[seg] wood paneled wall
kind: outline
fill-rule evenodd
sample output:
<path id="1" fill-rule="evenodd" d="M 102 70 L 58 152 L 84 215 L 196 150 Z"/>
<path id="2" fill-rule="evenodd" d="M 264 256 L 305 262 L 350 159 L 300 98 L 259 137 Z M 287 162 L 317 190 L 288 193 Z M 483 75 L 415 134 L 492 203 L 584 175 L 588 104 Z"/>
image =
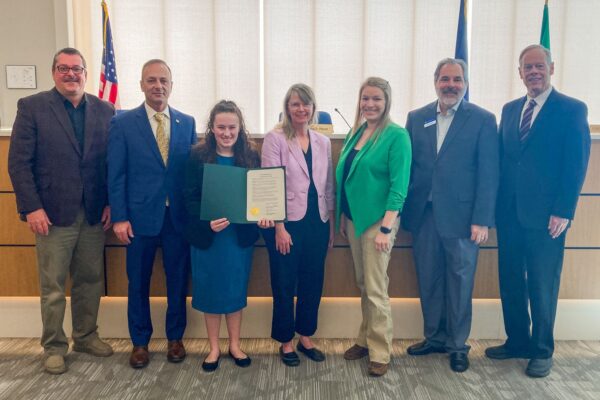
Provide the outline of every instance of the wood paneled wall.
<path id="1" fill-rule="evenodd" d="M 600 299 L 600 141 L 593 141 L 590 163 L 576 217 L 568 234 L 560 294 L 562 299 Z M 19 220 L 16 211 L 15 199 L 7 172 L 8 137 L 0 137 L 0 296 L 35 296 L 39 294 L 34 239 L 24 223 Z M 351 297 L 359 295 L 354 282 L 352 258 L 346 241 L 338 235 L 333 249 L 328 252 L 324 295 L 330 297 Z M 410 234 L 401 231 L 398 235 L 389 268 L 390 284 L 390 296 L 395 297 L 418 297 L 414 265 L 412 259 Z M 490 241 L 481 249 L 476 277 L 474 298 L 498 298 L 496 232 L 492 230 Z M 111 296 L 127 296 L 127 279 L 125 269 L 125 248 L 119 245 L 112 234 L 108 234 L 106 251 L 106 295 Z M 260 241 L 255 250 L 249 289 L 249 296 L 271 296 L 267 251 Z M 160 249 L 156 258 L 151 291 L 152 295 L 165 296 L 164 276 Z M 336 164 L 343 140 L 333 139 L 332 147 Z"/>

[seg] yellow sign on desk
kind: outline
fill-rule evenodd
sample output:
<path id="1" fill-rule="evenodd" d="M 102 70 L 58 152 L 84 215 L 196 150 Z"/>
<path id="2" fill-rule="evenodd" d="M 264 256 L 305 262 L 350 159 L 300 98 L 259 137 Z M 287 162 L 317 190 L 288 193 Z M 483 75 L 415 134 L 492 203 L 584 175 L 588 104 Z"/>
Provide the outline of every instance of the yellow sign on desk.
<path id="1" fill-rule="evenodd" d="M 312 129 L 327 136 L 331 136 L 334 132 L 332 124 L 312 124 L 309 129 Z"/>

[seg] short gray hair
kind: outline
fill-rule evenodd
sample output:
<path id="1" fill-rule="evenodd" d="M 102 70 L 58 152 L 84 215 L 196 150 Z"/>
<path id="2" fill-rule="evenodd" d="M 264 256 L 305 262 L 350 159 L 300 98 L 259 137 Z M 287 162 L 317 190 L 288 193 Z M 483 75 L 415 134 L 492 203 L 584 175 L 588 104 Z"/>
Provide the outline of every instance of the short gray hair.
<path id="1" fill-rule="evenodd" d="M 145 69 L 149 66 L 155 64 L 160 64 L 164 65 L 167 69 L 172 80 L 172 74 L 171 70 L 169 66 L 164 60 L 160 59 L 151 59 L 147 61 L 146 61 L 143 66 L 142 69 L 142 76 Z"/>
<path id="2" fill-rule="evenodd" d="M 536 49 L 542 50 L 544 52 L 546 60 L 546 62 L 549 66 L 552 62 L 552 58 L 550 50 L 538 44 L 533 44 L 528 46 L 522 50 L 519 56 L 519 65 L 521 65 L 524 56 L 528 51 Z"/>
<path id="3" fill-rule="evenodd" d="M 464 82 L 468 82 L 468 67 L 465 61 L 461 59 L 449 58 L 445 58 L 438 62 L 437 66 L 434 73 L 434 82 L 438 82 L 437 81 L 439 77 L 441 68 L 446 65 L 450 64 L 451 65 L 460 65 L 462 69 Z"/>

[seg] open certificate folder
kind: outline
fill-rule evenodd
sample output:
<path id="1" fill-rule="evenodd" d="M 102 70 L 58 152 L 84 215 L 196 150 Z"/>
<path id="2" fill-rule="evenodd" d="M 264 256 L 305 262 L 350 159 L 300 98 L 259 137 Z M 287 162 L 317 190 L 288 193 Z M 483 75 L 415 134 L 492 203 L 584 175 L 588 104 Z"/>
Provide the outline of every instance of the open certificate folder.
<path id="1" fill-rule="evenodd" d="M 253 223 L 263 218 L 278 221 L 283 221 L 287 218 L 286 201 L 285 168 L 281 167 L 248 169 L 239 167 L 211 164 L 205 164 L 204 167 L 200 216 L 201 220 L 214 220 L 220 218 L 226 218 L 232 223 Z"/>

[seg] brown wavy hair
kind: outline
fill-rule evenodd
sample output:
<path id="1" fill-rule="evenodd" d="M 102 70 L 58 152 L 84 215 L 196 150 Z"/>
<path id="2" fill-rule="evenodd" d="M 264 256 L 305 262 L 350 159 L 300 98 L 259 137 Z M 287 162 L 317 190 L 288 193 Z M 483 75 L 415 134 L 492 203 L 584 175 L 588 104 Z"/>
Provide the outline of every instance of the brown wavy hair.
<path id="1" fill-rule="evenodd" d="M 198 153 L 198 155 L 203 162 L 212 164 L 216 163 L 217 151 L 217 145 L 215 135 L 212 129 L 217 115 L 223 113 L 232 113 L 237 115 L 239 122 L 239 128 L 237 140 L 233 147 L 234 159 L 234 165 L 239 167 L 252 168 L 260 166 L 260 158 L 254 142 L 249 138 L 244 119 L 241 111 L 235 102 L 227 100 L 221 100 L 211 110 L 205 134 L 205 139 L 202 143 L 195 145 L 193 151 Z"/>

